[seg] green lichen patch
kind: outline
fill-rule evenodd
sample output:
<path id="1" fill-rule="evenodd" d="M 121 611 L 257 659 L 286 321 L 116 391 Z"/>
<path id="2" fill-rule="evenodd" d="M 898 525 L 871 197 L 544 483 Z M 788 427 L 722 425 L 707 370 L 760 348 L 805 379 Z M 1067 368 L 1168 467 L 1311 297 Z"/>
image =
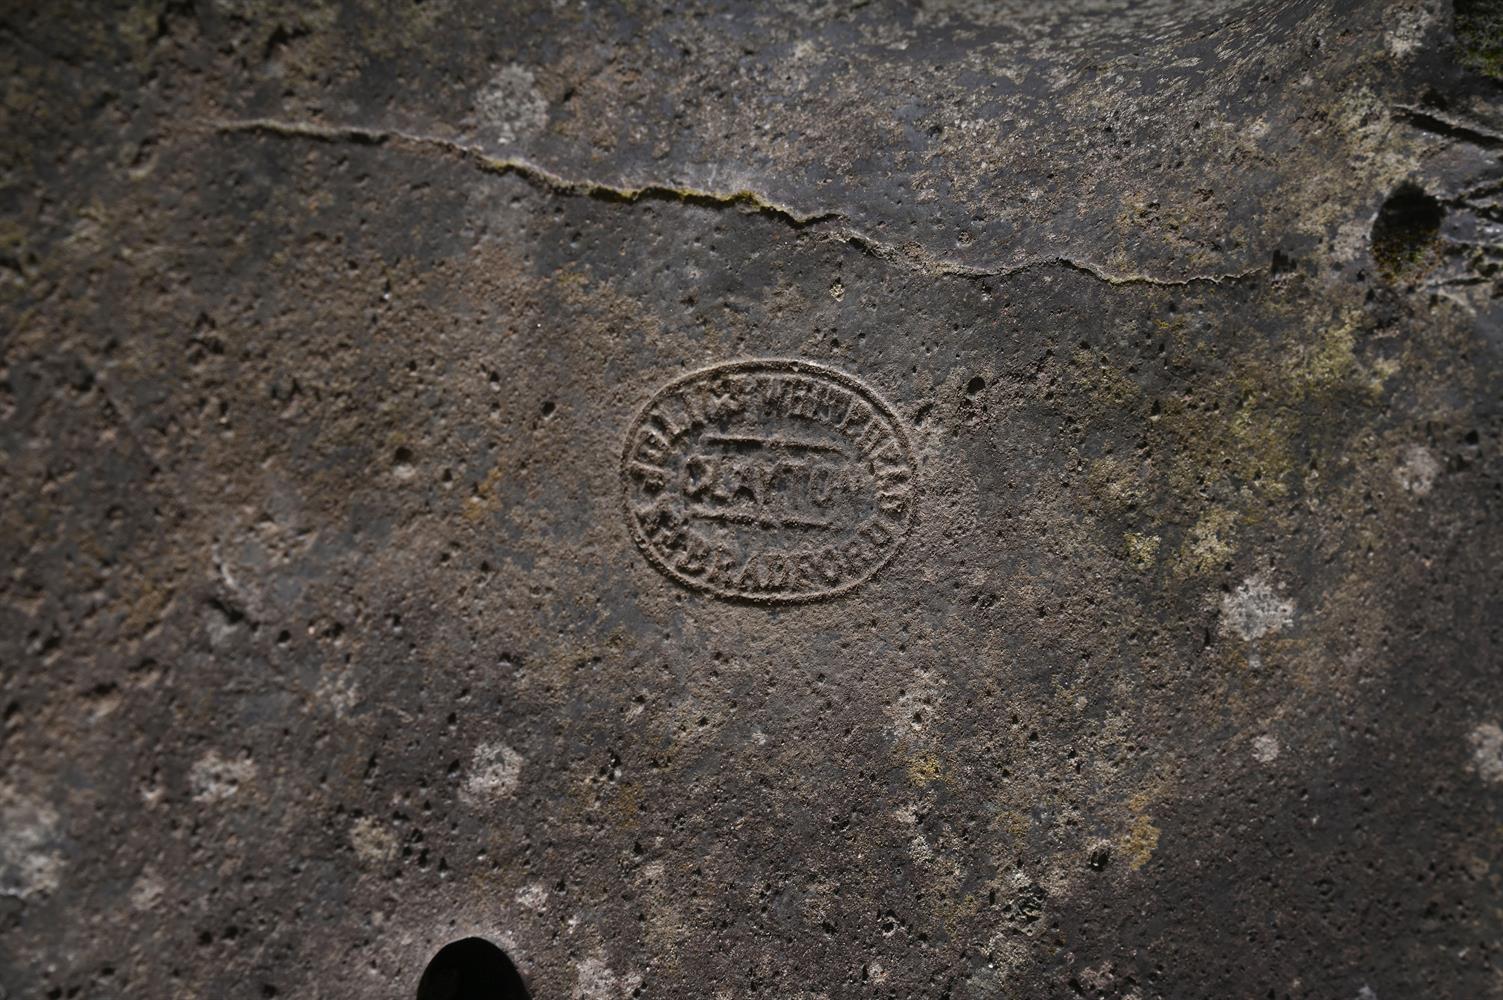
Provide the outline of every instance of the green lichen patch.
<path id="1" fill-rule="evenodd" d="M 1132 565 L 1141 570 L 1147 570 L 1153 566 L 1162 540 L 1159 535 L 1152 535 L 1136 532 L 1128 532 L 1123 536 L 1127 555 Z"/>
<path id="2" fill-rule="evenodd" d="M 1456 0 L 1454 7 L 1455 14 L 1454 29 L 1460 60 L 1465 68 L 1499 79 L 1503 79 L 1503 0 Z"/>

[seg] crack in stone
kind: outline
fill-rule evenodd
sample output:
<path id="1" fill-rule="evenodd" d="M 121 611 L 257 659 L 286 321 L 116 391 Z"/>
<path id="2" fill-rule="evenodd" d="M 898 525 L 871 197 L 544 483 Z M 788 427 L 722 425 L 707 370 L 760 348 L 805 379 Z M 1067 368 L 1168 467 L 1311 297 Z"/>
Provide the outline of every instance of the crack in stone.
<path id="1" fill-rule="evenodd" d="M 769 215 L 799 229 L 825 233 L 826 238 L 852 245 L 878 259 L 930 275 L 975 279 L 1004 278 L 1042 267 L 1064 267 L 1114 286 L 1141 285 L 1173 287 L 1241 281 L 1265 271 L 1260 265 L 1240 271 L 1171 278 L 1142 273 L 1115 273 L 1093 262 L 1060 255 L 1031 258 L 1015 264 L 981 267 L 941 257 L 919 244 L 897 245 L 877 238 L 852 226 L 847 217 L 838 211 L 802 212 L 749 189 L 719 191 L 660 183 L 645 183 L 637 186 L 615 185 L 588 179 L 570 179 L 529 160 L 515 156 L 499 157 L 453 140 L 387 129 L 258 118 L 210 122 L 213 131 L 219 134 L 253 134 L 334 144 L 344 143 L 438 152 L 465 162 L 486 173 L 516 176 L 556 194 L 628 203 L 660 198 L 710 207 L 738 207 Z"/>
<path id="2" fill-rule="evenodd" d="M 569 179 L 521 157 L 495 157 L 477 148 L 446 139 L 386 129 L 374 129 L 357 126 L 327 126 L 262 118 L 247 120 L 214 122 L 215 131 L 222 133 L 251 133 L 330 143 L 347 143 L 438 151 L 470 164 L 487 173 L 517 176 L 559 194 L 630 203 L 651 198 L 663 198 L 715 206 L 743 206 L 774 216 L 799 228 L 839 219 L 838 212 L 804 214 L 747 189 L 725 192 L 654 183 L 634 187 L 613 185 L 586 179 Z"/>
<path id="3" fill-rule="evenodd" d="M 1476 122 L 1436 110 L 1401 104 L 1392 106 L 1399 116 L 1415 127 L 1430 133 L 1484 148 L 1496 148 L 1503 145 L 1503 135 Z"/>

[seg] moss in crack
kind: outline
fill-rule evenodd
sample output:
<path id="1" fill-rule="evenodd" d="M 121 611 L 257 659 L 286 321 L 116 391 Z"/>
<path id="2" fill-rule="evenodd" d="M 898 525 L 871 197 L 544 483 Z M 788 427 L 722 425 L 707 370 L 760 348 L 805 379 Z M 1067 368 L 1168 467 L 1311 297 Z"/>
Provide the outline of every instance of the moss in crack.
<path id="1" fill-rule="evenodd" d="M 1454 7 L 1454 32 L 1462 65 L 1469 69 L 1497 79 L 1503 79 L 1503 0 L 1456 0 Z"/>
<path id="2" fill-rule="evenodd" d="M 1381 273 L 1390 280 L 1412 279 L 1425 272 L 1438 261 L 1440 250 L 1439 231 L 1444 218 L 1444 209 L 1438 200 L 1413 183 L 1405 182 L 1397 187 L 1382 204 L 1371 231 L 1371 251 Z"/>

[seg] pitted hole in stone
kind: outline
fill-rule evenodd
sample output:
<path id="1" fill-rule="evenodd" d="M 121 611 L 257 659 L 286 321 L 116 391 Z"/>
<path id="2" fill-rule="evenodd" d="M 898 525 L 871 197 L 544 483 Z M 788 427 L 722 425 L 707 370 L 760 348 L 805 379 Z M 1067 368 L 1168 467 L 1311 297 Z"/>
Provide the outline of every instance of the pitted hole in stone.
<path id="1" fill-rule="evenodd" d="M 505 952 L 491 942 L 479 937 L 469 937 L 452 942 L 440 949 L 427 966 L 419 983 L 416 1000 L 528 1000 L 529 994 L 519 973 Z"/>
<path id="2" fill-rule="evenodd" d="M 395 478 L 401 481 L 409 481 L 416 476 L 416 469 L 414 463 L 414 456 L 412 450 L 405 446 L 398 446 L 392 454 L 392 472 Z"/>
<path id="3" fill-rule="evenodd" d="M 1426 271 L 1440 260 L 1440 231 L 1445 219 L 1445 210 L 1439 201 L 1413 182 L 1405 181 L 1390 194 L 1381 207 L 1371 229 L 1371 252 L 1382 273 L 1388 278 L 1411 278 Z"/>

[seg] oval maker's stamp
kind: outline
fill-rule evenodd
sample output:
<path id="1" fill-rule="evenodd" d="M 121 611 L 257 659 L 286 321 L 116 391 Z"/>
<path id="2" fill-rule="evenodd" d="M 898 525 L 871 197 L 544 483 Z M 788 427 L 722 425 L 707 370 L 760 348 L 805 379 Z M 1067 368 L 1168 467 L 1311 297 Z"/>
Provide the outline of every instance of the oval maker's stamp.
<path id="1" fill-rule="evenodd" d="M 904 429 L 888 404 L 854 377 L 805 360 L 769 359 L 726 363 L 693 372 L 662 387 L 644 406 L 628 432 L 622 464 L 626 517 L 635 541 L 655 567 L 684 585 L 725 598 L 784 603 L 819 599 L 844 593 L 864 583 L 892 559 L 915 519 L 916 481 L 914 455 Z"/>

